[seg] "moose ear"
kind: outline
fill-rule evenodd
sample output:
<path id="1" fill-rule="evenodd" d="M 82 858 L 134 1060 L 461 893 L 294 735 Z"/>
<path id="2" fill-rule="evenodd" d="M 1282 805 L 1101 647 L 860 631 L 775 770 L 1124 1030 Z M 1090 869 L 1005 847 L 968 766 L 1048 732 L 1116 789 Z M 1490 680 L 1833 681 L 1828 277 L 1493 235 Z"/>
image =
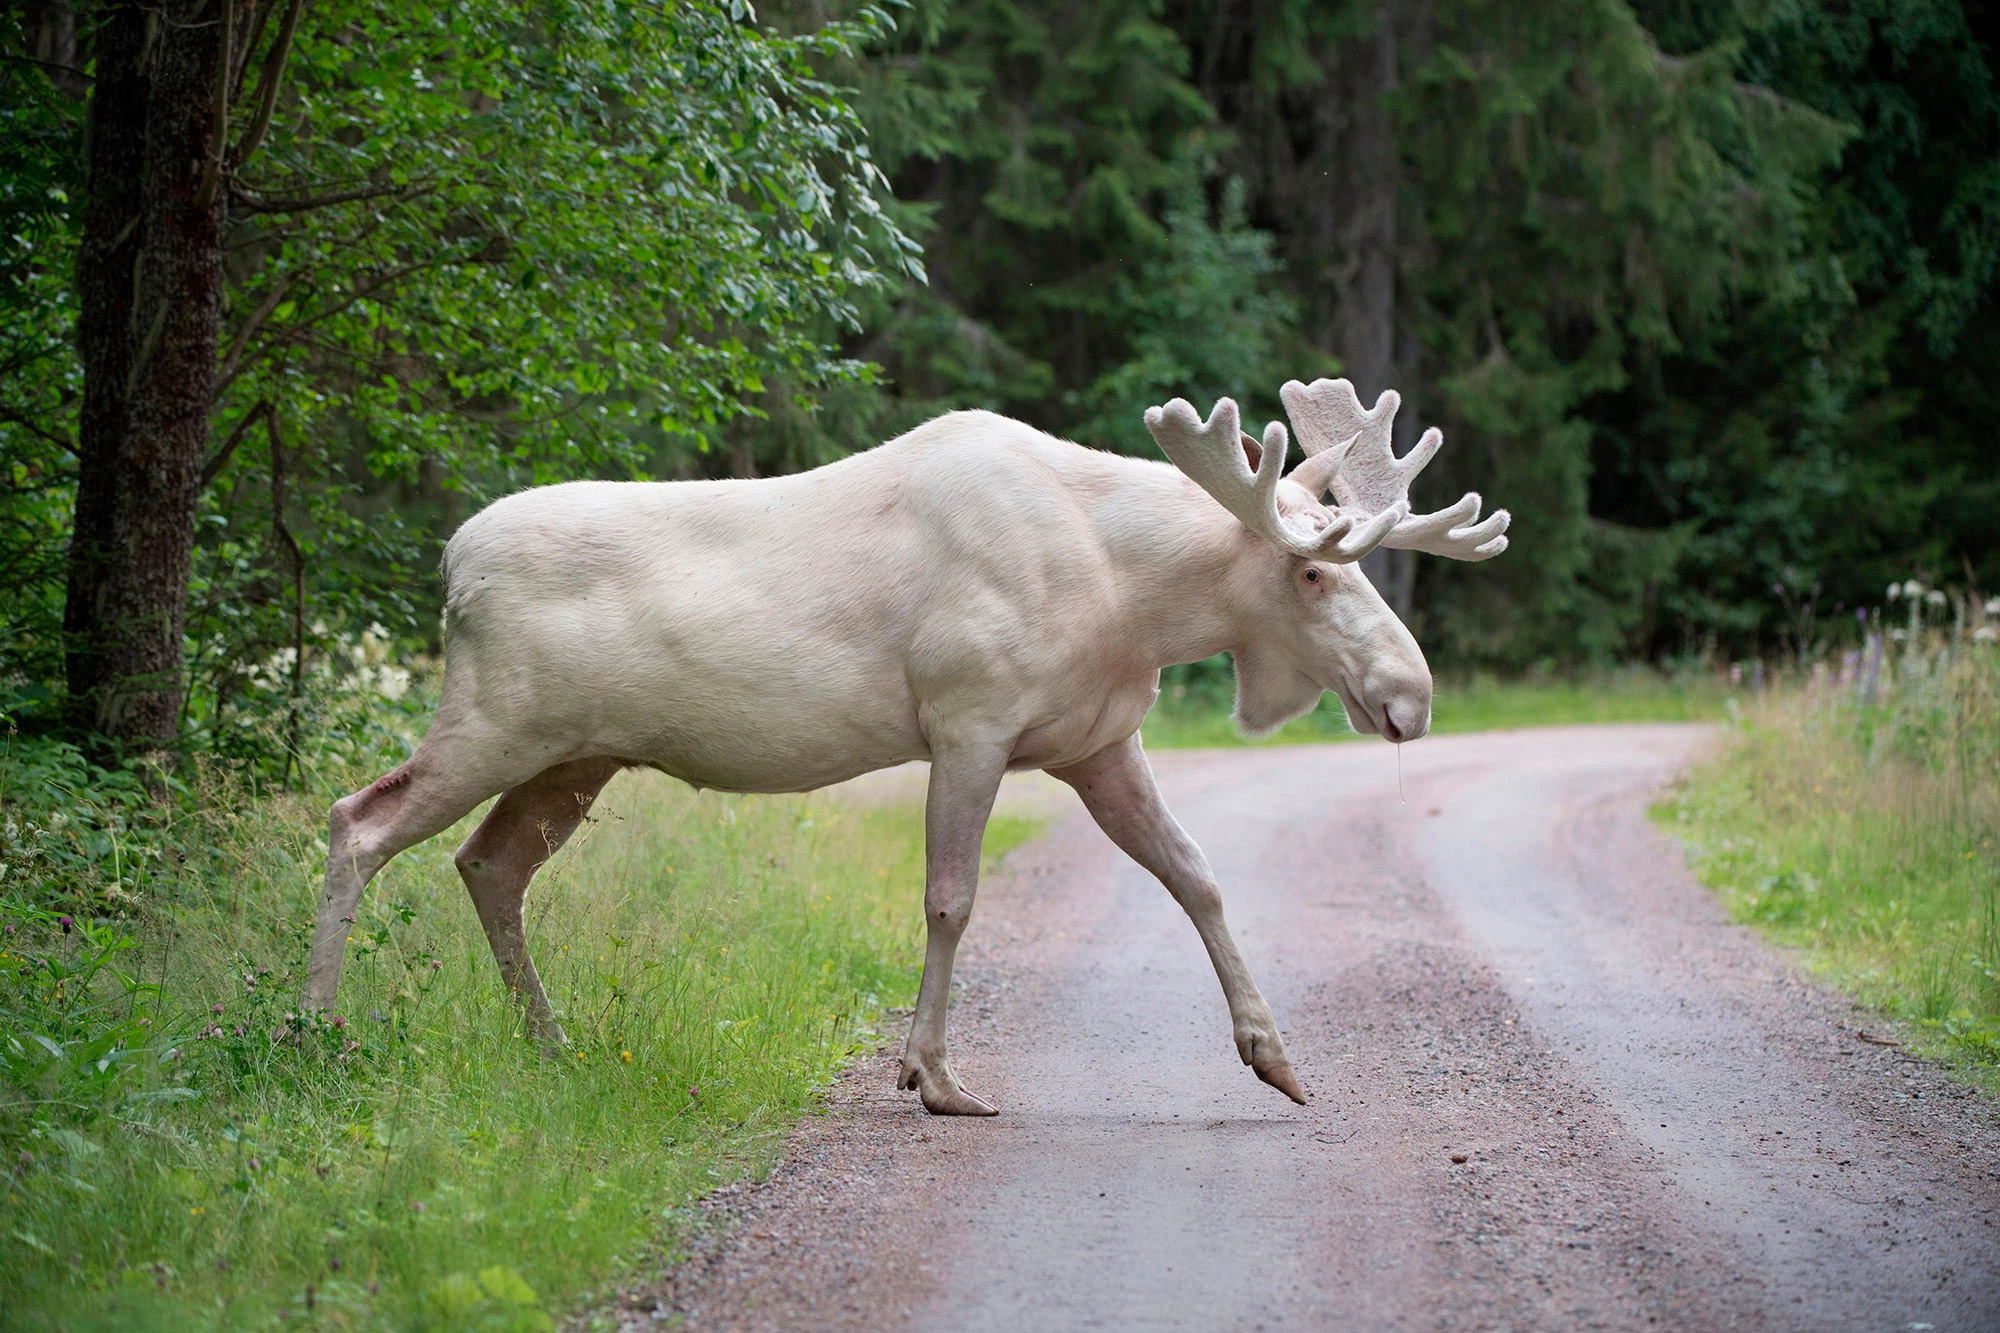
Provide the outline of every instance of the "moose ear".
<path id="1" fill-rule="evenodd" d="M 1240 443 L 1250 468 L 1253 473 L 1259 468 L 1262 456 L 1262 445 L 1247 433 L 1240 433 Z"/>

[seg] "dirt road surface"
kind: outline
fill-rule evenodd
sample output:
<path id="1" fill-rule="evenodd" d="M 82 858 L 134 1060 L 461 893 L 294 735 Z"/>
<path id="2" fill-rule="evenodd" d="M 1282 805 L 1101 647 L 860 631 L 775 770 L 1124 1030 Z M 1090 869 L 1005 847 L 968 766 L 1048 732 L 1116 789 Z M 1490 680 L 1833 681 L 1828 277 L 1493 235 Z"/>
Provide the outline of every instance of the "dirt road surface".
<path id="1" fill-rule="evenodd" d="M 1043 777 L 1013 785 L 1004 800 L 1048 809 L 1051 828 L 982 886 L 953 1013 L 954 1064 L 1003 1114 L 996 1120 L 934 1120 L 893 1088 L 893 1054 L 861 1062 L 770 1180 L 711 1200 L 712 1239 L 664 1286 L 628 1293 L 619 1313 L 628 1326 L 710 1329 L 2000 1329 L 2000 1122 L 1993 1105 L 1873 1037 L 1870 1015 L 1824 990 L 1722 915 L 1644 812 L 1654 794 L 1707 740 L 1700 728 L 1638 725 L 1430 738 L 1401 752 L 1380 742 L 1156 756 L 1166 797 L 1216 865 L 1239 941 L 1278 1017 L 1311 1104 L 1294 1107 L 1239 1066 L 1219 990 L 1192 929 L 1158 884 L 1115 851 L 1068 796 Z"/>

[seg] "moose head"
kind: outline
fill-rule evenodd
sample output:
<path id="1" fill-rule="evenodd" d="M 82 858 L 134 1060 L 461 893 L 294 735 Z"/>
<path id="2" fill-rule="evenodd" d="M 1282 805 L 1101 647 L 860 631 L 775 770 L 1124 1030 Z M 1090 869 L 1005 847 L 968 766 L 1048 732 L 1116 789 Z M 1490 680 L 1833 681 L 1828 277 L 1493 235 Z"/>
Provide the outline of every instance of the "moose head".
<path id="1" fill-rule="evenodd" d="M 1235 649 L 1238 725 L 1249 735 L 1263 735 L 1314 707 L 1324 690 L 1337 694 L 1354 729 L 1400 743 L 1428 732 L 1433 684 L 1422 651 L 1369 580 L 1354 565 L 1377 547 L 1417 550 L 1469 561 L 1487 560 L 1507 549 L 1507 510 L 1479 519 L 1481 500 L 1475 492 L 1432 514 L 1411 514 L 1408 485 L 1442 446 L 1441 432 L 1430 428 L 1406 457 L 1396 457 L 1391 442 L 1400 395 L 1385 390 L 1372 411 L 1363 409 L 1350 381 L 1321 379 L 1310 385 L 1289 381 L 1280 392 L 1307 459 L 1285 476 L 1289 438 L 1283 422 L 1268 423 L 1261 442 L 1242 432 L 1236 403 L 1219 399 L 1206 422 L 1181 398 L 1146 411 L 1146 424 L 1162 451 L 1192 480 L 1263 541 L 1258 633 Z"/>

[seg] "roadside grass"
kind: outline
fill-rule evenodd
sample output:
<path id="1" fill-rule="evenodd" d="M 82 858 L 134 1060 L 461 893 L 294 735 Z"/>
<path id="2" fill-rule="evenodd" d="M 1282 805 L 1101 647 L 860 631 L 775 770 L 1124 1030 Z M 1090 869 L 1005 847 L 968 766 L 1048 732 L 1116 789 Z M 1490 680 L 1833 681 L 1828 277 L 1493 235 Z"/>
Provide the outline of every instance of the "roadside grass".
<path id="1" fill-rule="evenodd" d="M 1666 674 L 1645 668 L 1628 668 L 1567 676 L 1550 675 L 1503 679 L 1487 674 L 1440 678 L 1435 685 L 1432 732 L 1446 734 L 1520 727 L 1621 722 L 1711 721 L 1723 718 L 1730 686 L 1716 674 Z M 1249 741 L 1238 735 L 1231 717 L 1233 684 L 1225 661 L 1172 675 L 1163 683 L 1162 696 L 1142 727 L 1142 738 L 1150 749 L 1331 742 L 1355 738 L 1336 697 L 1324 696 L 1316 709 L 1261 740 Z"/>
<path id="2" fill-rule="evenodd" d="M 1850 690 L 1827 685 L 1782 690 L 1740 716 L 1729 748 L 1685 778 L 1655 809 L 1655 818 L 1684 842 L 1694 872 L 1718 891 L 1731 914 L 1800 954 L 1831 982 L 1910 1025 L 1905 1037 L 1926 1054 L 1947 1059 L 1974 1081 L 2000 1091 L 2000 664 L 1993 649 L 1974 644 L 1963 652 L 1912 653 L 1896 665 L 1885 703 L 1858 707 Z"/>
<path id="3" fill-rule="evenodd" d="M 8 1171 L 0 1256 L 0 1323 L 19 1329 L 544 1329 L 599 1286 L 674 1248 L 681 1206 L 705 1190 L 769 1166 L 787 1130 L 848 1058 L 870 1043 L 883 1010 L 909 1002 L 920 965 L 921 813 L 907 808 L 869 809 L 824 799 L 704 795 L 651 773 L 622 774 L 603 795 L 596 818 L 543 872 L 530 894 L 531 945 L 573 1044 L 552 1058 L 525 1039 L 449 858 L 467 826 L 405 853 L 377 879 L 356 922 L 337 1018 L 315 1025 L 294 1013 L 323 858 L 323 800 L 281 795 L 232 803 L 222 787 L 158 827 L 77 794 L 54 762 L 17 744 L 0 764 L 8 855 L 0 911 L 0 1141 Z M 986 845 L 994 857 L 1034 834 L 1028 820 L 995 818 Z"/>

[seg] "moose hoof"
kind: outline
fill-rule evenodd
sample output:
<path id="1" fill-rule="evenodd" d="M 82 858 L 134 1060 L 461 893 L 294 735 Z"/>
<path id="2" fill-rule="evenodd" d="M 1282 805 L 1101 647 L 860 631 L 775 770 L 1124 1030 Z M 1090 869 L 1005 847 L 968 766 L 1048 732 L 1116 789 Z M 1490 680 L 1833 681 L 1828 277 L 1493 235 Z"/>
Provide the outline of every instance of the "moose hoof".
<path id="1" fill-rule="evenodd" d="M 1253 1070 L 1259 1079 L 1283 1093 L 1296 1103 L 1302 1105 L 1306 1104 L 1307 1099 L 1296 1079 L 1288 1060 L 1264 1064 L 1253 1064 Z"/>
<path id="2" fill-rule="evenodd" d="M 559 1059 L 569 1054 L 569 1040 L 560 1023 L 552 1020 L 531 1021 L 526 1025 L 524 1034 L 527 1039 L 535 1043 L 541 1055 L 548 1059 Z"/>
<path id="3" fill-rule="evenodd" d="M 998 1110 L 959 1084 L 955 1076 L 946 1071 L 942 1076 L 906 1063 L 898 1082 L 898 1089 L 917 1091 L 925 1109 L 930 1115 L 997 1116 Z"/>
<path id="4" fill-rule="evenodd" d="M 925 1088 L 920 1094 L 926 1111 L 931 1115 L 996 1116 L 999 1111 L 979 1097 L 962 1088 L 952 1088 L 933 1092 Z"/>

